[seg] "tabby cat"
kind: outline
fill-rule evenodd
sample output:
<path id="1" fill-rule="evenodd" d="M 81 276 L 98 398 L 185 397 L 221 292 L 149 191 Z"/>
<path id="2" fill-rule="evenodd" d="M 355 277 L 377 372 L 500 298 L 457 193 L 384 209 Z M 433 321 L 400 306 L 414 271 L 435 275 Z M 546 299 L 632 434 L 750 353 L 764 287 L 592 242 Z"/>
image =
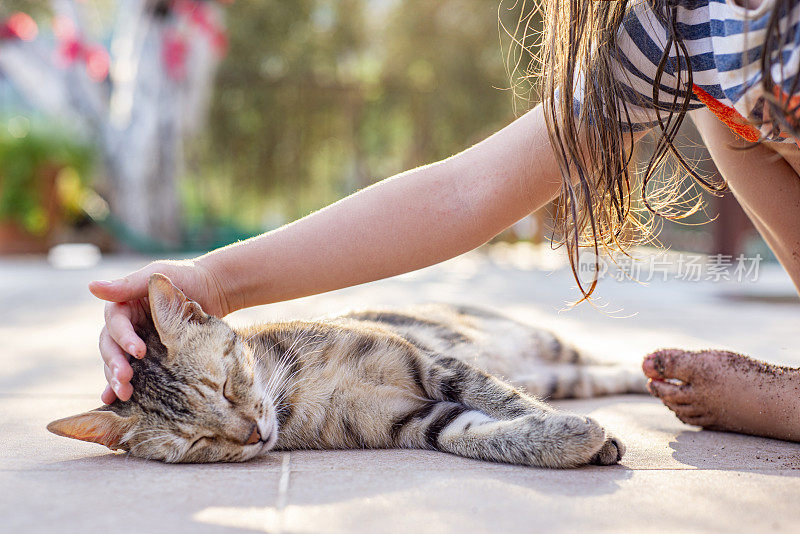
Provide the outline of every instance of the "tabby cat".
<path id="1" fill-rule="evenodd" d="M 133 360 L 132 399 L 50 423 L 47 429 L 57 434 L 128 451 L 131 455 L 168 462 L 242 462 L 276 449 L 415 448 L 432 449 L 484 460 L 534 466 L 566 468 L 590 463 L 606 465 L 620 461 L 625 447 L 591 418 L 560 412 L 539 401 L 532 394 L 558 398 L 644 391 L 644 381 L 637 372 L 594 364 L 549 332 L 527 326 L 497 314 L 472 308 L 429 305 L 407 312 L 369 311 L 312 321 L 278 323 L 233 329 L 221 319 L 208 315 L 162 275 L 152 275 L 148 286 L 152 323 L 138 329 L 147 346 L 147 357 Z M 528 394 L 495 376 L 507 376 Z"/>

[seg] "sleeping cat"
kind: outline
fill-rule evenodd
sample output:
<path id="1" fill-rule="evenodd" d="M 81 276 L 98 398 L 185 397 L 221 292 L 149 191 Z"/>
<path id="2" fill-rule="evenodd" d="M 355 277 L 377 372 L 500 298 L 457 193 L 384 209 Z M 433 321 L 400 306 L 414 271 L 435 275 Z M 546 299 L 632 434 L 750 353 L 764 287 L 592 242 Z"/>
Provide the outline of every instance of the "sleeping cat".
<path id="1" fill-rule="evenodd" d="M 590 463 L 606 465 L 620 461 L 625 447 L 591 418 L 560 412 L 539 401 L 532 394 L 558 398 L 644 391 L 644 380 L 638 373 L 610 366 L 592 365 L 580 353 L 551 334 L 484 310 L 438 305 L 423 306 L 408 312 L 360 312 L 327 319 L 268 324 L 234 329 L 220 319 L 208 315 L 162 275 L 152 275 L 148 286 L 152 323 L 138 330 L 148 349 L 144 360 L 133 359 L 132 399 L 50 423 L 47 429 L 59 435 L 98 443 L 141 457 L 169 462 L 242 462 L 276 449 L 415 448 L 432 449 L 484 460 L 526 465 L 566 468 Z M 528 394 L 496 376 L 507 376 Z"/>

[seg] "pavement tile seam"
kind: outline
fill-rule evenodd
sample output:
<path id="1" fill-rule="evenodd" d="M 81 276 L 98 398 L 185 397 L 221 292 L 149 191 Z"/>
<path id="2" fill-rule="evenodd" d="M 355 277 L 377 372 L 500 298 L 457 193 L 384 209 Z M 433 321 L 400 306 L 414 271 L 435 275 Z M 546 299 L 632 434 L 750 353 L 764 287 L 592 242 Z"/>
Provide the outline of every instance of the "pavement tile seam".
<path id="1" fill-rule="evenodd" d="M 286 509 L 289 504 L 289 492 L 291 473 L 291 452 L 287 451 L 282 453 L 281 470 L 281 474 L 278 483 L 278 494 L 276 499 L 275 510 L 277 516 L 276 521 L 277 525 L 276 532 L 284 532 L 286 524 Z"/>

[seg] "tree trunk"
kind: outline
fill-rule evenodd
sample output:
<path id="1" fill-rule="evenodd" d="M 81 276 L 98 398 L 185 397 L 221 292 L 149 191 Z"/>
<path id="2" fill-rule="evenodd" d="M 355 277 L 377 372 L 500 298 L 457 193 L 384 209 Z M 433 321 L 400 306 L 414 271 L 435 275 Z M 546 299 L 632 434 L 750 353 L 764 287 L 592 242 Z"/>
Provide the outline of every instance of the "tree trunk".
<path id="1" fill-rule="evenodd" d="M 110 122 L 104 136 L 104 155 L 108 165 L 111 194 L 109 199 L 113 213 L 132 231 L 170 246 L 179 245 L 181 234 L 181 213 L 176 184 L 180 169 L 178 158 L 181 152 L 181 109 L 177 102 L 179 90 L 176 83 L 164 74 L 161 49 L 166 24 L 154 18 L 144 9 L 134 14 L 139 24 L 128 24 L 118 30 L 113 46 L 117 48 L 118 56 L 116 60 L 124 63 L 112 76 L 115 91 L 111 96 Z"/>
<path id="2" fill-rule="evenodd" d="M 0 55 L 0 68 L 33 105 L 62 119 L 73 118 L 96 140 L 104 162 L 110 187 L 108 194 L 113 214 L 132 232 L 162 245 L 175 246 L 181 243 L 181 209 L 177 183 L 182 170 L 184 137 L 202 124 L 207 110 L 217 59 L 208 35 L 174 16 L 159 11 L 156 0 L 120 0 L 110 49 L 111 71 L 108 79 L 100 83 L 90 81 L 83 65 L 76 63 L 64 69 L 56 63 L 55 54 L 36 41 L 3 43 Z M 189 44 L 185 78 L 169 76 L 163 63 L 164 34 L 178 27 Z M 80 5 L 71 0 L 52 0 L 54 9 L 61 15 L 69 17 L 82 30 Z M 210 15 L 219 20 L 222 12 L 214 7 Z"/>

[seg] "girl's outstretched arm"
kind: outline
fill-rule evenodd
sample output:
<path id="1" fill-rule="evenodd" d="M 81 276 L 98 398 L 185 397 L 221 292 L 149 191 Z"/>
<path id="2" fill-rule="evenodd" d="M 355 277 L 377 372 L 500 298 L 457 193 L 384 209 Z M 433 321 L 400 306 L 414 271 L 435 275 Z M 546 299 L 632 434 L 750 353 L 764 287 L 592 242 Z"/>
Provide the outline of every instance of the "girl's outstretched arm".
<path id="1" fill-rule="evenodd" d="M 560 175 L 550 145 L 541 109 L 537 108 L 489 138 L 452 158 L 397 175 L 358 192 L 328 207 L 275 231 L 209 253 L 198 260 L 219 276 L 229 310 L 314 294 L 383 278 L 425 267 L 473 249 L 556 196 L 560 186 Z"/>
<path id="2" fill-rule="evenodd" d="M 425 267 L 473 249 L 558 195 L 561 182 L 558 165 L 551 147 L 541 105 L 487 139 L 451 158 L 397 175 L 358 192 L 326 208 L 279 229 L 215 251 L 189 262 L 156 262 L 117 281 L 90 283 L 90 291 L 107 302 L 104 328 L 99 339 L 109 385 L 102 397 L 105 402 L 129 398 L 132 391 L 129 381 L 132 374 L 127 354 L 144 357 L 145 345 L 135 334 L 132 326 L 146 310 L 142 300 L 146 295 L 148 277 L 157 271 L 171 277 L 190 299 L 196 300 L 210 313 L 222 316 L 241 308 L 310 295 L 371 281 Z"/>

